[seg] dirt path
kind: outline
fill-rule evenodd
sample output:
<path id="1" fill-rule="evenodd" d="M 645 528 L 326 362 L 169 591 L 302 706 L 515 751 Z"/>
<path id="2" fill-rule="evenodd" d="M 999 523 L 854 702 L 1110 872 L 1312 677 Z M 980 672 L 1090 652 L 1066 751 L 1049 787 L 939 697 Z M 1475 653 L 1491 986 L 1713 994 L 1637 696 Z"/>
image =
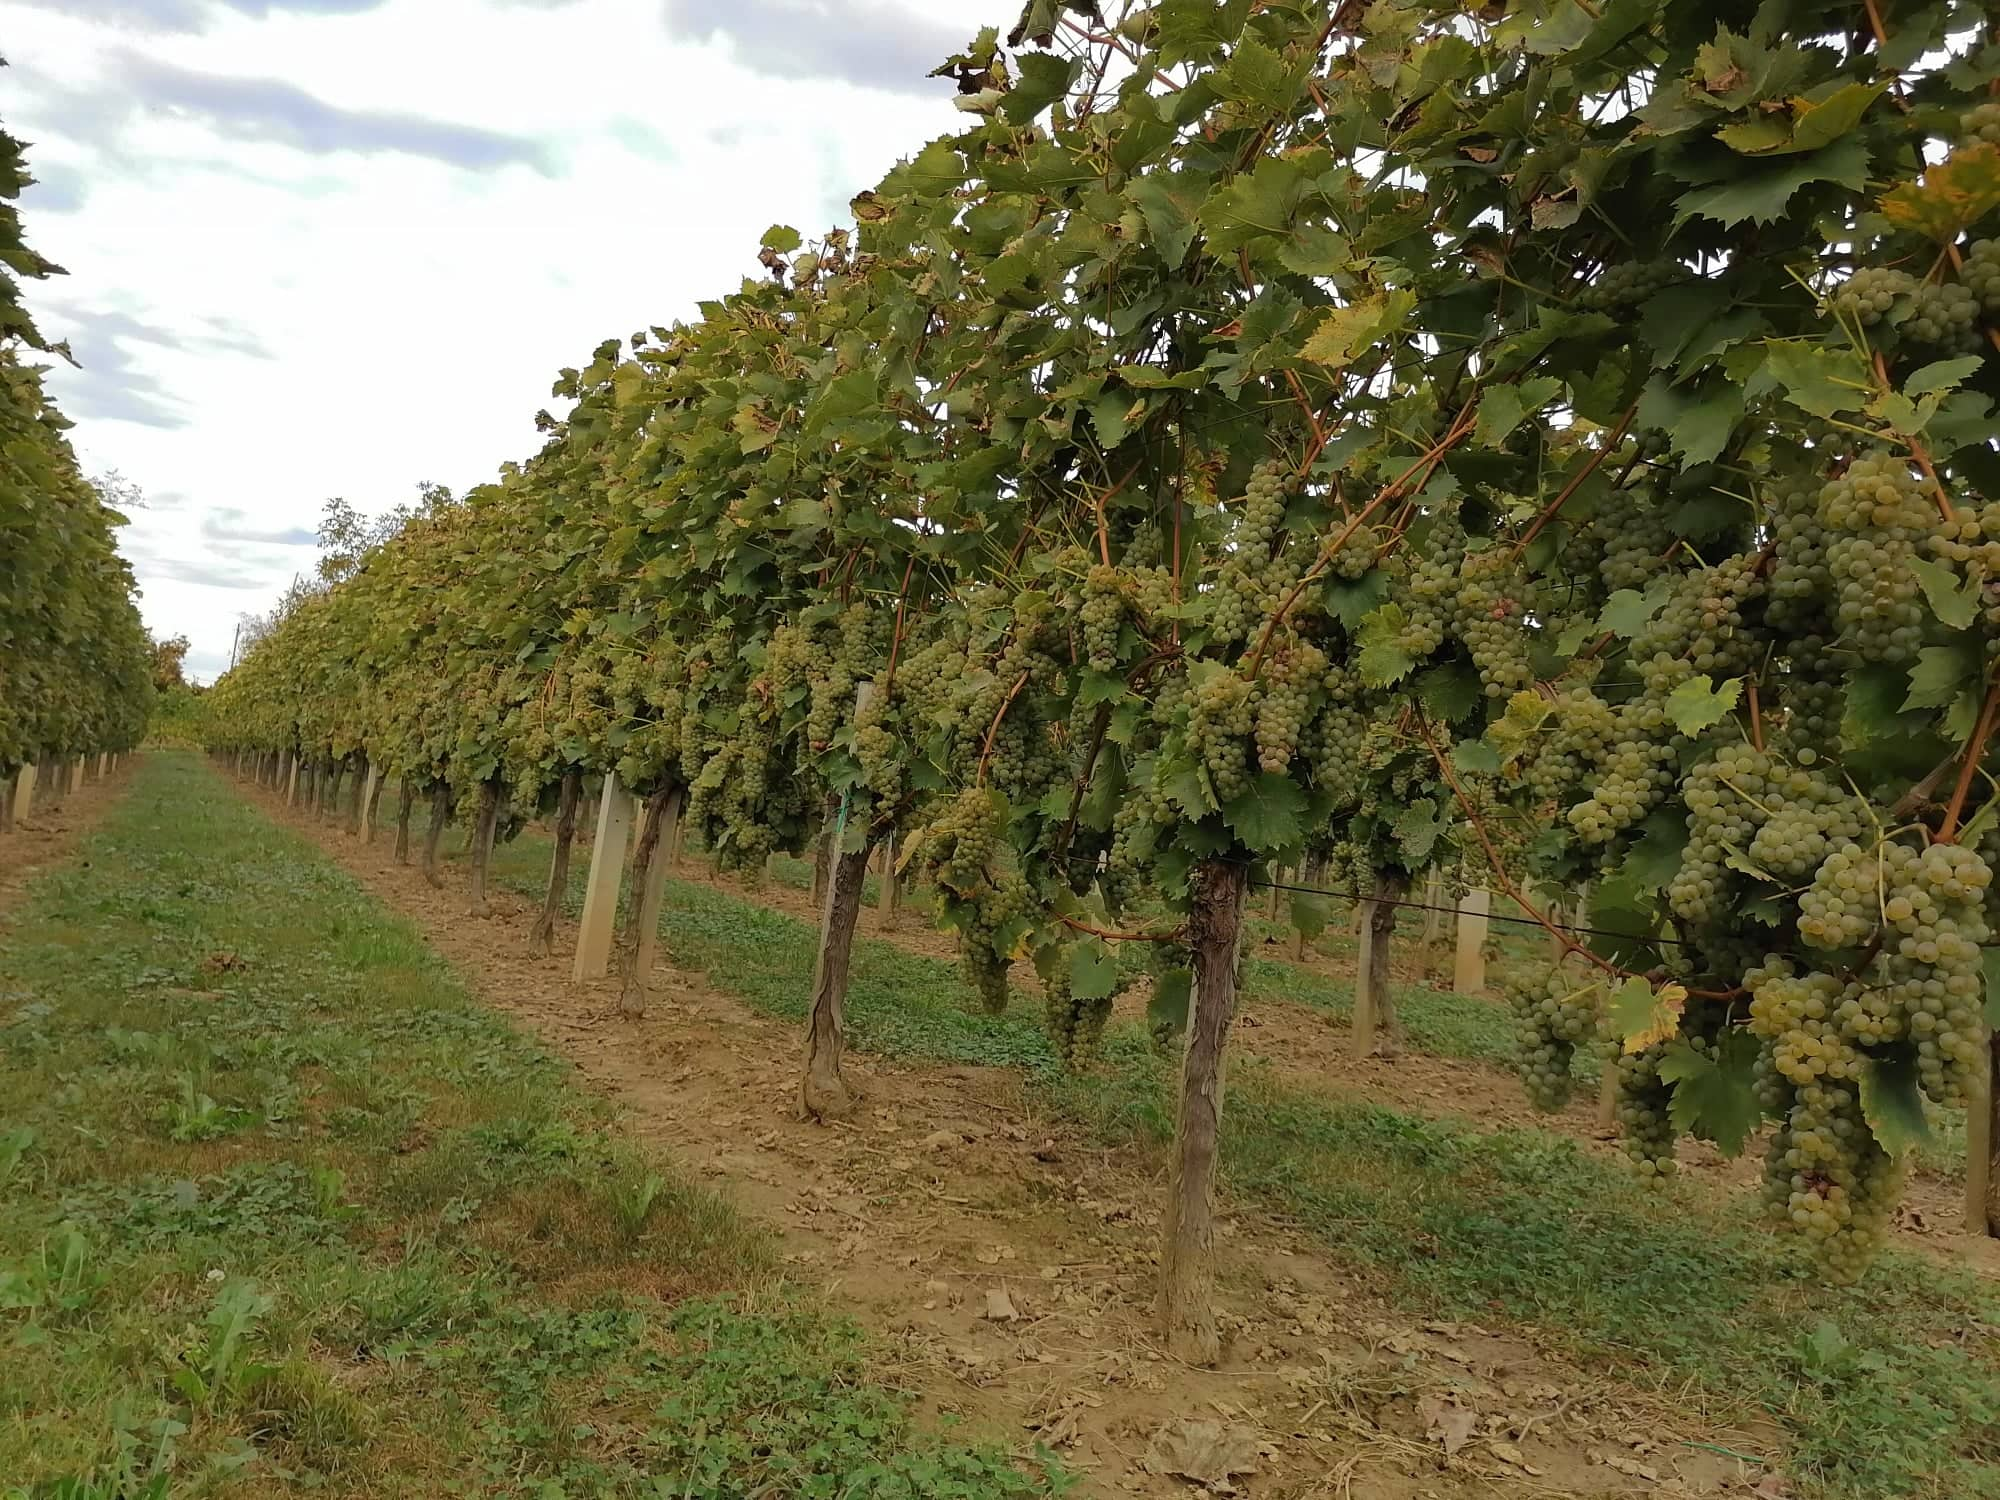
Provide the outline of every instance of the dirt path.
<path id="1" fill-rule="evenodd" d="M 431 891 L 414 868 L 395 866 L 386 840 L 366 846 L 245 786 L 272 818 L 306 833 L 385 902 L 407 913 L 487 1001 L 529 1027 L 625 1109 L 632 1131 L 712 1179 L 777 1232 L 803 1283 L 822 1287 L 899 1356 L 901 1377 L 928 1405 L 1022 1450 L 1044 1442 L 1087 1477 L 1080 1494 L 1186 1496 L 1186 1482 L 1159 1474 L 1159 1442 L 1237 1441 L 1259 1470 L 1246 1484 L 1258 1496 L 1440 1497 L 1625 1494 L 1670 1485 L 1674 1494 L 1748 1494 L 1754 1472 L 1689 1442 L 1770 1453 L 1778 1435 L 1708 1430 L 1666 1396 L 1636 1390 L 1577 1367 L 1517 1336 L 1464 1324 L 1414 1323 L 1299 1236 L 1231 1205 L 1222 1239 L 1221 1288 L 1232 1339 L 1224 1369 L 1193 1371 L 1166 1358 L 1149 1329 L 1160 1165 L 1138 1151 L 1103 1151 L 1044 1115 L 1010 1070 L 901 1065 L 850 1053 L 850 1077 L 866 1098 L 853 1123 L 825 1129 L 792 1118 L 799 1046 L 793 1027 L 760 1016 L 689 975 L 662 967 L 651 1013 L 638 1023 L 618 1019 L 611 985 L 569 983 L 566 958 L 525 958 L 531 903 L 503 891 L 488 922 L 468 918 L 462 891 Z"/>
<path id="2" fill-rule="evenodd" d="M 129 754 L 119 767 L 102 779 L 90 778 L 79 791 L 66 793 L 61 802 L 51 807 L 36 807 L 9 832 L 0 835 L 0 918 L 17 902 L 26 887 L 43 869 L 66 860 L 84 836 L 90 832 L 123 794 L 136 762 Z M 6 795 L 12 795 L 12 782 L 2 784 Z"/>
<path id="3" fill-rule="evenodd" d="M 1623 1156 L 1615 1136 L 1597 1127 L 1595 1091 L 1581 1089 L 1564 1110 L 1551 1114 L 1533 1108 L 1514 1074 L 1481 1061 L 1406 1050 L 1395 1058 L 1353 1059 L 1347 1021 L 1316 1007 L 1265 992 L 1251 994 L 1239 1013 L 1231 1044 L 1233 1054 L 1258 1058 L 1285 1085 L 1315 1096 L 1339 1095 L 1437 1119 L 1452 1119 L 1479 1130 L 1542 1129 L 1567 1134 L 1594 1154 L 1610 1159 Z M 1896 1246 L 2000 1279 L 2000 1240 L 1964 1234 L 1961 1182 L 1919 1169 L 1912 1172 L 1893 1229 Z M 1729 1202 L 1722 1212 L 1749 1212 L 1741 1200 L 1761 1186 L 1762 1150 L 1758 1140 L 1733 1160 L 1705 1142 L 1688 1139 L 1679 1143 L 1677 1157 L 1683 1177 Z M 953 961 L 954 938 L 910 914 L 889 923 L 873 908 L 862 919 L 862 934 L 917 954 Z M 769 879 L 753 887 L 731 877 L 709 878 L 701 867 L 684 866 L 676 874 L 709 882 L 739 897 L 813 924 L 816 920 L 809 894 Z M 1348 983 L 1352 974 L 1337 960 L 1318 956 L 1297 965 L 1325 978 Z M 1129 1019 L 1142 1014 L 1146 998 L 1135 990 L 1121 997 L 1118 1010 Z M 1397 964 L 1392 975 L 1398 988 L 1424 982 L 1415 965 Z M 1023 963 L 1015 982 L 1031 993 L 1038 984 L 1031 966 Z M 1261 956 L 1276 959 L 1272 944 Z"/>

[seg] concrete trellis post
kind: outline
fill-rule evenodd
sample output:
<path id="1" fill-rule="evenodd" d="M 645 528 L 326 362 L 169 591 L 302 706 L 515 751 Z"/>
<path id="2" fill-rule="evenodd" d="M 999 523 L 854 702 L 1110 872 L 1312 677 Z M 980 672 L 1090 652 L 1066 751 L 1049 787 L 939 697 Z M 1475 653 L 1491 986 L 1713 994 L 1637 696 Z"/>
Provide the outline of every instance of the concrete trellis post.
<path id="1" fill-rule="evenodd" d="M 10 791 L 13 798 L 13 820 L 18 825 L 27 818 L 31 810 L 38 771 L 36 763 L 30 762 L 21 767 Z"/>
<path id="2" fill-rule="evenodd" d="M 1489 923 L 1490 893 L 1484 887 L 1467 890 L 1458 907 L 1458 930 L 1453 989 L 1458 994 L 1477 995 L 1484 991 L 1484 947 Z"/>
<path id="3" fill-rule="evenodd" d="M 603 978 L 608 971 L 619 891 L 634 819 L 634 803 L 613 772 L 606 775 L 598 807 L 598 815 L 573 968 L 574 980 Z"/>
<path id="4" fill-rule="evenodd" d="M 70 792 L 74 794 L 82 791 L 85 781 L 85 772 L 86 764 L 84 756 L 77 756 L 70 767 Z"/>

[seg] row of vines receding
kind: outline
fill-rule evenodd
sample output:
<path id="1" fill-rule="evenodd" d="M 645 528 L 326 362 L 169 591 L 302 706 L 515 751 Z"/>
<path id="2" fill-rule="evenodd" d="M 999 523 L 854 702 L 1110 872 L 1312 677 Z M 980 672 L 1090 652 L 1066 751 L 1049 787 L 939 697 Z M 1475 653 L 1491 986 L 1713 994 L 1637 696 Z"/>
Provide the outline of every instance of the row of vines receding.
<path id="1" fill-rule="evenodd" d="M 67 349 L 43 338 L 21 300 L 20 278 L 41 279 L 61 270 L 26 245 L 14 201 L 30 181 L 20 141 L 0 130 L 0 822 L 11 817 L 18 772 L 131 748 L 144 733 L 152 696 L 152 648 L 137 611 L 132 570 L 115 548 L 115 532 L 124 522 L 105 490 L 85 477 L 66 435 L 70 425 L 44 389 L 45 359 L 69 357 Z"/>
<path id="2" fill-rule="evenodd" d="M 220 747 L 373 765 L 451 802 L 481 798 L 483 836 L 607 773 L 746 870 L 836 828 L 835 897 L 879 843 L 934 883 L 980 995 L 1004 1007 L 1012 964 L 1031 958 L 1064 1056 L 1083 1059 L 1124 986 L 1187 996 L 1161 1312 L 1184 1353 L 1211 1359 L 1210 1220 L 1245 887 L 1299 863 L 1392 899 L 1462 858 L 1502 891 L 1589 887 L 1587 915 L 1543 985 L 1517 997 L 1536 1097 L 1560 1101 L 1576 1049 L 1610 1041 L 1627 1148 L 1642 1174 L 1665 1176 L 1684 1133 L 1737 1150 L 1770 1119 L 1768 1203 L 1839 1278 L 1858 1274 L 1880 1239 L 1924 1111 L 1984 1086 L 1983 971 L 2000 837 L 1992 741 L 2000 696 L 2000 357 L 2000 50 L 1987 6 L 1890 0 L 1537 0 L 1511 5 L 1174 0 L 1117 15 L 1075 0 L 1034 0 L 1006 45 L 990 30 L 944 65 L 966 119 L 853 200 L 853 227 L 765 236 L 757 279 L 562 373 L 541 452 L 458 499 L 439 492 L 286 618 L 213 693 Z M 840 1110 L 838 963 L 816 985 L 804 1108 Z"/>

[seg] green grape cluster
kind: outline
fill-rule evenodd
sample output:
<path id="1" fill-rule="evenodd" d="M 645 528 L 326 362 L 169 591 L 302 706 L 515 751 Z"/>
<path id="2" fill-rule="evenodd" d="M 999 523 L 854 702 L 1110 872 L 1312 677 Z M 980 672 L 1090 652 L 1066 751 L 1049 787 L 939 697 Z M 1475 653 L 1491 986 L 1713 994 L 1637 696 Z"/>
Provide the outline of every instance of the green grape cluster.
<path id="1" fill-rule="evenodd" d="M 1688 809 L 1689 839 L 1668 890 L 1670 908 L 1681 920 L 1695 926 L 1728 925 L 1741 903 L 1731 887 L 1731 859 L 1746 859 L 1762 876 L 1754 877 L 1762 886 L 1773 880 L 1793 884 L 1811 879 L 1833 848 L 1859 838 L 1867 825 L 1867 808 L 1818 761 L 1817 751 L 1801 747 L 1792 765 L 1746 744 L 1726 745 L 1691 771 L 1683 784 L 1683 800 Z"/>
<path id="2" fill-rule="evenodd" d="M 1123 576 L 1118 568 L 1100 563 L 1090 567 L 1086 575 L 1079 615 L 1087 660 L 1094 670 L 1108 674 L 1118 667 L 1120 636 L 1125 608 Z"/>
<path id="3" fill-rule="evenodd" d="M 1234 507 L 1229 556 L 1219 571 L 1210 598 L 1210 631 L 1218 641 L 1247 641 L 1283 589 L 1287 589 L 1299 574 L 1283 544 L 1282 525 L 1287 504 L 1287 488 L 1282 465 L 1269 459 L 1254 468 L 1239 506 Z"/>
<path id="4" fill-rule="evenodd" d="M 1009 1001 L 1009 972 L 1014 955 L 1002 929 L 1033 913 L 1033 893 L 1025 878 L 1012 870 L 1000 874 L 972 898 L 960 924 L 964 969 L 984 1011 L 992 1016 L 1004 1013 Z"/>
<path id="5" fill-rule="evenodd" d="M 1470 654 L 1487 697 L 1506 698 L 1527 687 L 1535 680 L 1528 653 L 1528 638 L 1523 600 L 1528 589 L 1518 561 L 1509 548 L 1495 547 L 1463 554 L 1451 603 L 1453 630 Z"/>
<path id="6" fill-rule="evenodd" d="M 1327 667 L 1326 653 L 1312 643 L 1295 637 L 1272 649 L 1264 664 L 1260 690 L 1255 699 L 1254 737 L 1261 771 L 1279 773 L 1286 771 L 1299 747 L 1301 735 L 1310 712 L 1311 696 Z"/>
<path id="7" fill-rule="evenodd" d="M 1980 322 L 1980 297 L 1972 288 L 1957 282 L 1923 284 L 1912 294 L 1911 313 L 1902 326 L 1902 332 L 1912 339 L 1945 352 L 1979 351 L 1985 344 Z"/>
<path id="8" fill-rule="evenodd" d="M 1078 1000 L 1073 992 L 1068 962 L 1058 962 L 1053 971 L 1043 976 L 1045 1030 L 1063 1065 L 1069 1068 L 1095 1055 L 1113 1007 L 1114 996 Z"/>
<path id="9" fill-rule="evenodd" d="M 1830 627 L 1832 617 L 1827 606 L 1833 595 L 1833 579 L 1826 560 L 1826 530 L 1820 518 L 1818 496 L 1813 487 L 1798 483 L 1782 486 L 1776 494 L 1771 542 L 1772 560 L 1768 575 L 1766 618 L 1770 625 L 1783 631 L 1822 633 L 1822 627 Z"/>
<path id="10" fill-rule="evenodd" d="M 1245 741 L 1255 730 L 1255 685 L 1233 672 L 1218 669 L 1205 675 L 1193 684 L 1188 722 L 1189 746 L 1201 757 L 1218 802 L 1226 803 L 1246 792 L 1249 785 L 1248 759 Z"/>
<path id="11" fill-rule="evenodd" d="M 1553 728 L 1541 741 L 1524 771 L 1531 794 L 1538 802 L 1567 801 L 1607 757 L 1616 738 L 1618 713 L 1588 689 L 1567 688 L 1549 704 Z"/>
<path id="12" fill-rule="evenodd" d="M 1767 1147 L 1762 1195 L 1766 1212 L 1775 1224 L 1806 1235 L 1829 1278 L 1842 1283 L 1858 1280 L 1886 1236 L 1890 1215 L 1902 1192 L 1904 1167 L 1878 1144 L 1861 1111 L 1857 1086 L 1829 1081 L 1798 1089 L 1780 1088 L 1779 1122 Z"/>
<path id="13" fill-rule="evenodd" d="M 1590 535 L 1601 549 L 1598 573 L 1606 590 L 1641 589 L 1658 574 L 1676 539 L 1664 514 L 1649 505 L 1634 503 L 1602 508 L 1591 522 Z M 1638 501 L 1639 492 L 1620 492 Z"/>
<path id="14" fill-rule="evenodd" d="M 1639 666 L 1647 693 L 1662 697 L 1693 676 L 1706 673 L 1715 681 L 1737 675 L 1754 667 L 1763 649 L 1757 634 L 1743 628 L 1754 601 L 1762 598 L 1763 584 L 1758 553 L 1740 554 L 1682 577 L 1658 614 L 1634 636 L 1629 652 Z"/>
<path id="15" fill-rule="evenodd" d="M 1981 311 L 1987 319 L 2000 319 L 2000 240 L 1990 239 L 1974 241 L 1964 254 L 1960 278 L 1961 284 L 1977 299 Z"/>
<path id="16" fill-rule="evenodd" d="M 1376 565 L 1380 539 L 1375 527 L 1362 525 L 1355 528 L 1330 554 L 1326 572 L 1333 577 L 1350 581 L 1360 578 Z M 1329 543 L 1335 538 L 1330 535 Z"/>
<path id="17" fill-rule="evenodd" d="M 1652 1182 L 1668 1179 L 1678 1171 L 1675 1156 L 1676 1130 L 1669 1117 L 1673 1086 L 1660 1079 L 1659 1068 L 1667 1053 L 1667 1043 L 1656 1043 L 1637 1052 L 1621 1051 L 1614 1062 L 1616 1118 L 1620 1128 L 1622 1148 L 1641 1180 Z"/>
<path id="18" fill-rule="evenodd" d="M 1567 822 L 1587 844 L 1605 843 L 1644 819 L 1675 784 L 1677 754 L 1668 736 L 1666 712 L 1657 698 L 1646 695 L 1619 705 L 1609 748 L 1603 756 L 1593 795 L 1568 809 Z"/>
<path id="19" fill-rule="evenodd" d="M 1113 910 L 1122 910 L 1143 891 L 1150 872 L 1150 862 L 1160 831 L 1172 823 L 1177 815 L 1165 793 L 1148 781 L 1131 787 L 1113 814 L 1112 842 L 1105 861 L 1103 880 L 1105 895 Z"/>
<path id="20" fill-rule="evenodd" d="M 1990 867 L 1974 848 L 1935 843 L 1920 851 L 1902 843 L 1884 842 L 1871 849 L 1850 842 L 1830 853 L 1800 901 L 1799 933 L 1808 944 L 1824 949 L 1877 948 L 1866 969 L 1841 993 L 1839 1006 L 1825 1018 L 1790 1005 L 1791 992 L 1781 984 L 1772 1001 L 1769 1033 L 1780 1050 L 1778 1065 L 1794 1081 L 1838 1067 L 1850 1073 L 1856 1065 L 1844 1051 L 1907 1039 L 1915 1044 L 1919 1084 L 1937 1103 L 1958 1103 L 1981 1061 L 1979 1012 L 1982 990 L 1980 946 L 1989 935 L 1984 909 L 1992 882 Z M 1795 1073 L 1784 1068 L 1785 1047 L 1813 1060 Z"/>
<path id="21" fill-rule="evenodd" d="M 1865 326 L 1874 326 L 1892 311 L 1898 298 L 1914 293 L 1918 283 L 1908 273 L 1892 268 L 1865 266 L 1857 269 L 1834 290 L 1832 301 L 1836 312 Z"/>
<path id="22" fill-rule="evenodd" d="M 1831 537 L 1826 548 L 1826 564 L 1836 591 L 1836 618 L 1842 645 L 1874 664 L 1905 665 L 1913 661 L 1922 642 L 1923 596 L 1911 564 L 1927 546 L 1935 514 L 1904 459 L 1885 453 L 1869 453 L 1855 459 L 1844 474 L 1823 486 L 1820 498 L 1821 517 Z"/>
<path id="23" fill-rule="evenodd" d="M 1556 1111 L 1567 1104 L 1573 1093 L 1572 1065 L 1576 1047 L 1592 1042 L 1599 1032 L 1602 985 L 1576 985 L 1573 977 L 1556 968 L 1543 976 L 1508 984 L 1507 996 L 1515 1017 L 1517 1045 L 1516 1064 L 1530 1101 L 1541 1110 Z"/>
<path id="24" fill-rule="evenodd" d="M 1967 143 L 2000 144 L 2000 102 L 1984 102 L 1964 112 L 1958 121 L 1960 138 Z"/>
<path id="25" fill-rule="evenodd" d="M 988 866 L 995 853 L 1005 815 L 1005 803 L 989 791 L 976 787 L 965 789 L 941 805 L 921 833 L 922 860 L 935 882 L 947 893 L 967 899 L 988 883 Z"/>
<path id="26" fill-rule="evenodd" d="M 1684 266 L 1670 260 L 1643 260 L 1617 263 L 1604 268 L 1592 283 L 1575 297 L 1575 306 L 1584 311 L 1613 312 L 1637 306 L 1672 284 L 1687 279 L 1688 273 Z"/>

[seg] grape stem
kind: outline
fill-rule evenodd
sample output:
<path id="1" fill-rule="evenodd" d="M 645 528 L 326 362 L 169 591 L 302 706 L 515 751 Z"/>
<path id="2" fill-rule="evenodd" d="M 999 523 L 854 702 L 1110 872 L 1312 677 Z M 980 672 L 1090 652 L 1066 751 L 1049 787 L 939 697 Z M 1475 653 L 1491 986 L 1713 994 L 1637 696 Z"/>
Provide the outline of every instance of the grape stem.
<path id="1" fill-rule="evenodd" d="M 1996 674 L 1989 682 L 1974 729 L 1965 749 L 1958 777 L 1936 836 L 1936 842 L 1950 844 L 1956 841 L 1960 819 L 1973 781 L 1984 755 L 1986 744 L 1993 731 L 1996 710 L 2000 710 L 2000 674 Z"/>
<path id="2" fill-rule="evenodd" d="M 1108 567 L 1112 562 L 1109 548 L 1106 509 L 1109 500 L 1121 492 L 1136 474 L 1142 461 L 1137 462 L 1110 488 L 1097 496 L 1094 503 L 1096 525 L 1101 561 Z"/>
<path id="3" fill-rule="evenodd" d="M 886 703 L 893 681 L 904 632 L 905 613 L 909 589 L 917 557 L 913 550 L 907 563 L 899 592 L 891 653 L 885 671 L 882 689 Z"/>
<path id="4" fill-rule="evenodd" d="M 976 772 L 975 785 L 983 787 L 988 763 L 997 732 L 1008 709 L 1028 679 L 1031 672 L 1024 669 L 1006 695 L 987 731 Z"/>
<path id="5" fill-rule="evenodd" d="M 1753 678 L 1748 685 L 1748 698 L 1750 713 L 1750 726 L 1752 746 L 1759 754 L 1764 753 L 1765 747 L 1762 726 L 1758 683 Z"/>
<path id="6" fill-rule="evenodd" d="M 1923 443 L 1913 435 L 1902 435 L 1910 450 L 1913 458 L 1932 485 L 1942 519 L 1950 523 L 1956 519 L 1948 494 Z M 1876 376 L 1884 394 L 1892 391 L 1884 354 L 1879 349 L 1874 352 L 1873 363 Z"/>
<path id="7" fill-rule="evenodd" d="M 1598 467 L 1622 439 L 1637 412 L 1636 400 L 1621 417 L 1617 425 L 1582 468 L 1562 489 L 1522 536 L 1513 548 L 1513 556 L 1518 558 Z"/>
<path id="8" fill-rule="evenodd" d="M 1472 430 L 1474 401 L 1468 400 L 1444 436 L 1352 517 L 1330 543 L 1321 547 L 1319 556 L 1270 617 L 1247 663 L 1246 680 L 1255 681 L 1264 655 L 1277 628 L 1309 584 L 1321 574 L 1344 543 L 1375 511 L 1392 500 L 1402 499 L 1411 487 L 1419 488 L 1442 458 Z M 1413 486 L 1412 481 L 1421 471 L 1422 478 Z"/>

